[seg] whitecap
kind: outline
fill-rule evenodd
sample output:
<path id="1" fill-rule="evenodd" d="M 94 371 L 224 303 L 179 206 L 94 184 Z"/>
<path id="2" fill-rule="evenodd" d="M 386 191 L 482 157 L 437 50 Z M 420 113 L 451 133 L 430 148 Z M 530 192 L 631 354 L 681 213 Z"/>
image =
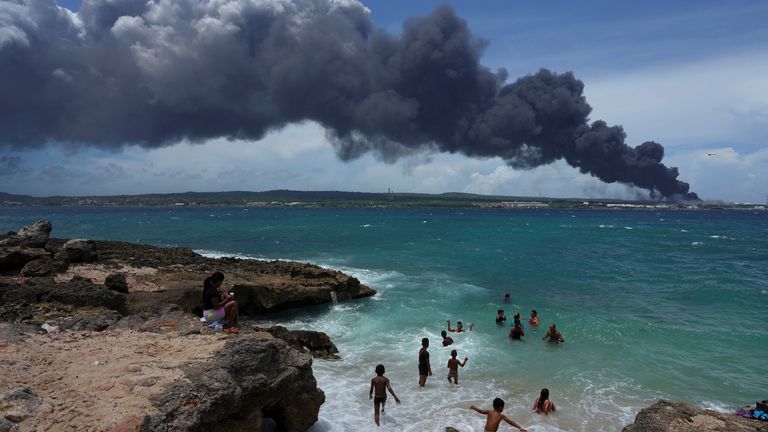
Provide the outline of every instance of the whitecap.
<path id="1" fill-rule="evenodd" d="M 687 233 L 688 231 L 689 230 L 681 229 L 680 232 L 682 232 Z"/>
<path id="2" fill-rule="evenodd" d="M 691 246 L 701 246 L 705 244 L 702 242 L 693 242 L 692 241 Z"/>
<path id="3" fill-rule="evenodd" d="M 359 226 L 362 228 L 367 228 L 372 226 L 369 224 L 364 224 Z"/>
<path id="4" fill-rule="evenodd" d="M 634 229 L 633 227 L 625 226 L 624 229 L 628 230 L 632 230 Z"/>

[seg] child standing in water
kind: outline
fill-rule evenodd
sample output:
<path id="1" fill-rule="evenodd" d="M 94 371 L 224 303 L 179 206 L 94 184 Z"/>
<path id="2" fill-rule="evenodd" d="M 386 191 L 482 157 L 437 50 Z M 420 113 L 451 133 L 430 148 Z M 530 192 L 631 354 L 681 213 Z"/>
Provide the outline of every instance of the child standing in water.
<path id="1" fill-rule="evenodd" d="M 502 414 L 504 406 L 504 401 L 497 397 L 493 402 L 493 410 L 487 410 L 481 409 L 473 405 L 469 408 L 486 416 L 486 422 L 484 430 L 486 432 L 497 432 L 501 421 L 503 421 L 517 428 L 522 432 L 528 432 L 516 423 Z"/>
<path id="2" fill-rule="evenodd" d="M 447 336 L 447 334 L 445 330 L 444 329 L 441 333 L 442 339 L 443 337 L 442 343 L 444 347 L 446 347 L 454 343 L 453 339 L 451 337 Z"/>
<path id="3" fill-rule="evenodd" d="M 451 359 L 448 360 L 447 366 L 449 370 L 448 376 L 447 376 L 449 383 L 453 381 L 456 386 L 458 383 L 458 368 L 459 366 L 463 368 L 466 364 L 468 360 L 466 356 L 463 362 L 457 361 L 457 351 L 452 349 L 451 354 Z"/>
<path id="4" fill-rule="evenodd" d="M 377 365 L 375 369 L 377 376 L 372 379 L 369 394 L 369 399 L 373 399 L 374 403 L 374 417 L 376 425 L 380 427 L 380 410 L 382 415 L 384 415 L 384 409 L 387 397 L 386 393 L 387 389 L 391 393 L 395 400 L 396 404 L 400 404 L 400 400 L 395 394 L 391 386 L 388 378 L 384 377 L 385 369 L 383 365 Z"/>
<path id="5" fill-rule="evenodd" d="M 432 375 L 431 367 L 429 361 L 429 354 L 427 350 L 429 343 L 429 338 L 422 338 L 422 346 L 419 352 L 419 361 L 418 365 L 419 377 L 419 387 L 421 388 L 425 387 L 427 377 Z"/>

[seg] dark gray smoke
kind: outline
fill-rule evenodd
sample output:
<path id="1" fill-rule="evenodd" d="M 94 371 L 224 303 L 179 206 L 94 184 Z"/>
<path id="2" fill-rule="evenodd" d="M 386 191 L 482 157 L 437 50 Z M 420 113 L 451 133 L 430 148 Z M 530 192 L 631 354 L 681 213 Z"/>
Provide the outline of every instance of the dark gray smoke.
<path id="1" fill-rule="evenodd" d="M 427 151 L 458 153 L 473 157 L 502 157 L 511 167 L 531 168 L 560 159 L 604 181 L 632 184 L 662 195 L 696 197 L 678 177 L 677 169 L 662 165 L 663 147 L 650 141 L 633 148 L 626 145 L 622 128 L 599 121 L 589 124 L 590 107 L 583 96 L 583 84 L 570 73 L 558 74 L 544 69 L 506 85 L 506 71 L 493 72 L 479 63 L 486 42 L 475 38 L 450 7 L 440 7 L 427 17 L 407 19 L 400 37 L 373 27 L 367 8 L 353 0 L 310 0 L 259 2 L 247 0 L 85 0 L 78 14 L 57 7 L 54 0 L 0 0 L 0 144 L 17 148 L 39 146 L 52 141 L 117 148 L 130 143 L 152 148 L 184 140 L 199 141 L 217 137 L 258 139 L 271 130 L 305 120 L 315 120 L 326 127 L 340 157 L 346 161 L 372 151 L 388 162 L 406 154 Z"/>

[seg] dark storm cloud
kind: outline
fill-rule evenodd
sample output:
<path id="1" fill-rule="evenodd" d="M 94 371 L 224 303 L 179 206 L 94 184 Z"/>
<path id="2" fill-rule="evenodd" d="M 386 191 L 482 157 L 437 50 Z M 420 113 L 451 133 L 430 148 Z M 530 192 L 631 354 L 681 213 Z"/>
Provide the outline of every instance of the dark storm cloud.
<path id="1" fill-rule="evenodd" d="M 152 148 L 185 140 L 200 141 L 216 137 L 259 139 L 268 131 L 307 119 L 323 124 L 340 158 L 349 161 L 371 151 L 385 161 L 424 151 L 459 153 L 474 157 L 500 157 L 516 168 L 531 168 L 560 159 L 605 181 L 633 184 L 667 196 L 687 194 L 689 185 L 677 180 L 677 171 L 660 163 L 664 148 L 652 142 L 633 148 L 625 145 L 622 128 L 587 122 L 591 109 L 583 96 L 583 84 L 570 73 L 558 74 L 543 70 L 506 85 L 506 72 L 493 72 L 479 63 L 485 42 L 472 36 L 465 22 L 448 7 L 440 7 L 427 17 L 407 19 L 399 37 L 373 27 L 368 11 L 356 1 L 307 0 L 266 2 L 250 0 L 85 0 L 77 15 L 57 7 L 54 0 L 0 1 L 0 94 L 5 102 L 0 105 L 0 144 L 18 149 L 55 141 L 117 148 L 129 143 Z"/>

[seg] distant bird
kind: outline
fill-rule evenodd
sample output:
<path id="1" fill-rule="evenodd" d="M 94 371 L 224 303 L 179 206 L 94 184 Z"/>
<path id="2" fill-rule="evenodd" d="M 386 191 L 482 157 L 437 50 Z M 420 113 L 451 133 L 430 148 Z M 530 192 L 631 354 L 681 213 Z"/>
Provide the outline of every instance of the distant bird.
<path id="1" fill-rule="evenodd" d="M 707 153 L 708 156 L 713 156 L 717 154 L 714 153 Z"/>

